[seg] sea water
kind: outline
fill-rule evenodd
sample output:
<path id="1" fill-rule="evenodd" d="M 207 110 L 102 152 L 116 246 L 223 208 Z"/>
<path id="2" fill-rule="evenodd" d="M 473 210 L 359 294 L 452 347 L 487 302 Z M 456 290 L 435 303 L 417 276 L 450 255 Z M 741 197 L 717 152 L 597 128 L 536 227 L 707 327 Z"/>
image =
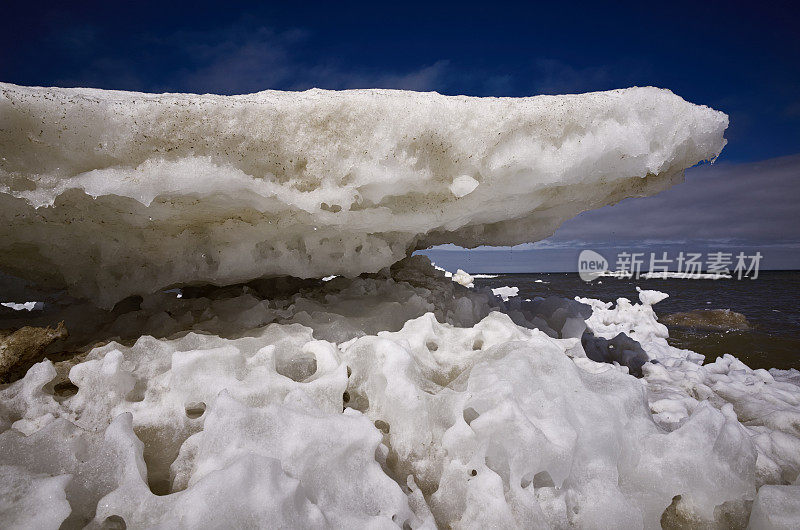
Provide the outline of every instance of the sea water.
<path id="1" fill-rule="evenodd" d="M 661 320 L 668 315 L 706 309 L 727 309 L 745 315 L 750 329 L 710 329 L 700 321 L 695 325 L 674 325 L 667 323 L 670 334 L 670 342 L 673 346 L 689 349 L 705 355 L 708 363 L 727 353 L 732 354 L 753 368 L 800 368 L 800 271 L 760 271 L 756 279 L 729 279 L 707 280 L 679 279 L 625 279 L 605 277 L 589 282 L 582 281 L 577 273 L 493 274 L 475 279 L 475 287 L 488 287 L 515 286 L 519 288 L 518 296 L 530 299 L 555 295 L 571 298 L 577 296 L 611 301 L 621 297 L 638 300 L 637 287 L 669 293 L 670 297 L 653 307 Z"/>

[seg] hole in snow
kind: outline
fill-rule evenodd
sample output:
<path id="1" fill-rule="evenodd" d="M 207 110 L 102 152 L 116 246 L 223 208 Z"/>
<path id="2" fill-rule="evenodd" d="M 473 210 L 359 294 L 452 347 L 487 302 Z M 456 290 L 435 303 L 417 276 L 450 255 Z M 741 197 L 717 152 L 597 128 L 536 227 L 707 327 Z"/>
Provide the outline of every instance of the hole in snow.
<path id="1" fill-rule="evenodd" d="M 532 484 L 534 474 L 531 472 L 524 474 L 520 481 L 520 487 L 524 489 L 525 488 Z"/>
<path id="2" fill-rule="evenodd" d="M 102 528 L 105 530 L 122 530 L 126 529 L 126 524 L 124 520 L 121 516 L 117 515 L 113 515 L 106 518 L 103 523 Z"/>
<path id="3" fill-rule="evenodd" d="M 375 427 L 382 431 L 384 434 L 388 434 L 390 429 L 390 428 L 389 424 L 381 420 L 376 420 L 374 423 Z"/>
<path id="4" fill-rule="evenodd" d="M 302 352 L 292 354 L 294 355 L 284 357 L 279 355 L 276 361 L 276 372 L 297 382 L 302 382 L 314 374 L 317 369 L 317 364 L 316 357 L 312 354 Z"/>
<path id="5" fill-rule="evenodd" d="M 146 478 L 147 484 L 150 490 L 154 495 L 161 496 L 172 493 L 172 480 L 170 474 L 170 467 L 176 459 L 184 440 L 183 436 L 175 436 L 172 426 L 150 426 L 135 427 L 134 432 L 143 444 L 143 456 L 147 471 Z M 188 403 L 185 408 L 188 417 L 199 417 L 205 409 L 205 403 Z M 191 422 L 189 429 L 193 432 L 200 429 L 201 422 Z"/>
<path id="6" fill-rule="evenodd" d="M 328 211 L 333 213 L 337 213 L 343 210 L 341 206 L 336 204 L 328 205 L 327 203 L 323 202 L 320 205 L 320 209 Z"/>
<path id="7" fill-rule="evenodd" d="M 438 349 L 438 345 L 436 342 L 432 341 L 428 341 L 426 344 L 427 349 L 430 351 L 437 351 Z"/>
<path id="8" fill-rule="evenodd" d="M 469 408 L 464 409 L 463 414 L 464 421 L 469 425 L 480 415 L 471 407 L 467 407 Z"/>
<path id="9" fill-rule="evenodd" d="M 475 476 L 477 475 L 477 471 L 476 469 L 472 469 L 470 472 L 470 475 L 474 477 Z"/>
<path id="10" fill-rule="evenodd" d="M 369 407 L 369 401 L 366 395 L 361 394 L 357 393 L 352 395 L 348 392 L 344 392 L 342 397 L 343 401 L 343 410 L 346 408 L 351 408 L 359 411 L 363 413 L 367 411 Z"/>
<path id="11" fill-rule="evenodd" d="M 134 388 L 130 391 L 126 397 L 126 400 L 132 402 L 140 402 L 144 400 L 144 396 L 147 385 L 146 380 L 140 379 L 135 382 Z"/>
<path id="12" fill-rule="evenodd" d="M 547 471 L 541 471 L 533 476 L 532 482 L 534 489 L 545 487 L 556 487 L 553 480 Z"/>
<path id="13" fill-rule="evenodd" d="M 53 387 L 53 391 L 55 396 L 60 398 L 65 399 L 74 395 L 78 392 L 79 388 L 70 381 L 64 381 L 57 384 Z"/>
<path id="14" fill-rule="evenodd" d="M 200 417 L 204 414 L 207 405 L 203 402 L 198 402 L 196 403 L 188 403 L 185 408 L 186 414 L 188 418 L 192 419 L 196 419 Z"/>
<path id="15" fill-rule="evenodd" d="M 689 527 L 686 523 L 686 515 L 682 513 L 679 507 L 682 497 L 681 495 L 674 496 L 670 505 L 666 508 L 662 514 L 660 521 L 662 528 L 674 528 Z"/>

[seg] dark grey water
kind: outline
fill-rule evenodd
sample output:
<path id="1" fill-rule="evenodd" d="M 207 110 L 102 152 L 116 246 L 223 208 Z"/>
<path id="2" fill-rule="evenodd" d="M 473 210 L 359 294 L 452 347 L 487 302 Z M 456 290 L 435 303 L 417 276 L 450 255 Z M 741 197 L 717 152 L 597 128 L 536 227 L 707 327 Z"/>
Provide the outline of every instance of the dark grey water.
<path id="1" fill-rule="evenodd" d="M 500 274 L 495 278 L 474 280 L 477 286 L 496 287 L 506 285 L 520 287 L 519 295 L 524 298 L 554 295 L 569 297 L 579 296 L 611 301 L 624 297 L 638 302 L 637 286 L 667 293 L 671 296 L 653 307 L 660 317 L 668 314 L 706 309 L 729 309 L 744 315 L 752 328 L 748 330 L 713 330 L 688 327 L 669 326 L 671 344 L 705 354 L 708 362 L 726 353 L 734 355 L 753 368 L 800 368 L 800 271 L 761 271 L 757 279 L 684 280 L 678 279 L 622 279 L 607 277 L 589 283 L 582 281 L 576 273 Z"/>

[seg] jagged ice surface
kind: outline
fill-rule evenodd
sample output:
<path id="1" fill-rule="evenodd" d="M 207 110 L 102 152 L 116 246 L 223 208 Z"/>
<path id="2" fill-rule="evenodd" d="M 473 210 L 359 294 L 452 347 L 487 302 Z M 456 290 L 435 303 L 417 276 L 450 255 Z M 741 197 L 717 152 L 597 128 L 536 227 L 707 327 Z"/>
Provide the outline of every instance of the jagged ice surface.
<path id="1" fill-rule="evenodd" d="M 478 98 L 386 90 L 267 92 L 238 96 L 169 94 L 159 95 L 86 89 L 29 88 L 0 83 L 0 270 L 94 300 L 107 307 L 130 294 L 147 294 L 166 286 L 188 283 L 230 284 L 264 276 L 320 277 L 375 272 L 403 258 L 412 250 L 446 242 L 465 246 L 519 244 L 549 236 L 560 223 L 582 211 L 661 190 L 681 179 L 683 169 L 720 154 L 727 115 L 686 101 L 664 89 L 637 88 L 579 95 L 520 98 Z"/>
<path id="2" fill-rule="evenodd" d="M 639 302 L 509 298 L 462 286 L 417 256 L 398 265 L 385 277 L 331 280 L 277 308 L 249 293 L 221 290 L 210 298 L 145 299 L 136 314 L 166 310 L 186 324 L 184 313 L 196 314 L 197 329 L 248 322 L 253 328 L 225 338 L 202 332 L 183 332 L 162 340 L 144 335 L 129 347 L 113 341 L 71 361 L 37 363 L 22 380 L 0 390 L 0 521 L 23 526 L 93 528 L 125 522 L 127 527 L 270 526 L 460 528 L 512 527 L 645 528 L 692 526 L 765 528 L 796 525 L 798 515 L 796 485 L 800 464 L 800 389 L 798 372 L 751 370 L 729 355 L 705 366 L 698 354 L 670 347 L 651 307 L 665 295 L 641 290 Z M 649 358 L 637 380 L 625 366 L 587 359 L 579 338 L 587 333 L 599 338 L 635 337 Z M 123 315 L 120 323 L 137 321 Z"/>

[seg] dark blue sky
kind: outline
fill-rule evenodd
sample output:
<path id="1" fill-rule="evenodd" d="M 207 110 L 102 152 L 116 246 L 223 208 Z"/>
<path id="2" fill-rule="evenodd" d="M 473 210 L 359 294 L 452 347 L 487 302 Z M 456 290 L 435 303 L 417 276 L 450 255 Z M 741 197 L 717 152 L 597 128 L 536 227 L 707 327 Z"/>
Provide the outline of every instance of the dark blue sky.
<path id="1" fill-rule="evenodd" d="M 800 214 L 800 157 L 755 163 L 800 153 L 800 4 L 789 2 L 646 2 L 452 3 L 444 6 L 425 3 L 274 2 L 265 4 L 145 2 L 61 3 L 17 2 L 5 7 L 0 22 L 0 80 L 27 85 L 84 86 L 154 92 L 247 93 L 265 89 L 350 88 L 378 87 L 436 91 L 447 94 L 514 96 L 592 91 L 648 84 L 671 89 L 689 101 L 708 105 L 730 114 L 729 142 L 713 171 L 689 170 L 687 182 L 651 202 L 628 201 L 577 217 L 539 247 L 572 255 L 575 249 L 636 242 L 649 245 L 741 245 L 777 249 L 765 261 L 767 267 L 800 267 Z M 504 259 L 498 253 L 490 262 Z"/>

